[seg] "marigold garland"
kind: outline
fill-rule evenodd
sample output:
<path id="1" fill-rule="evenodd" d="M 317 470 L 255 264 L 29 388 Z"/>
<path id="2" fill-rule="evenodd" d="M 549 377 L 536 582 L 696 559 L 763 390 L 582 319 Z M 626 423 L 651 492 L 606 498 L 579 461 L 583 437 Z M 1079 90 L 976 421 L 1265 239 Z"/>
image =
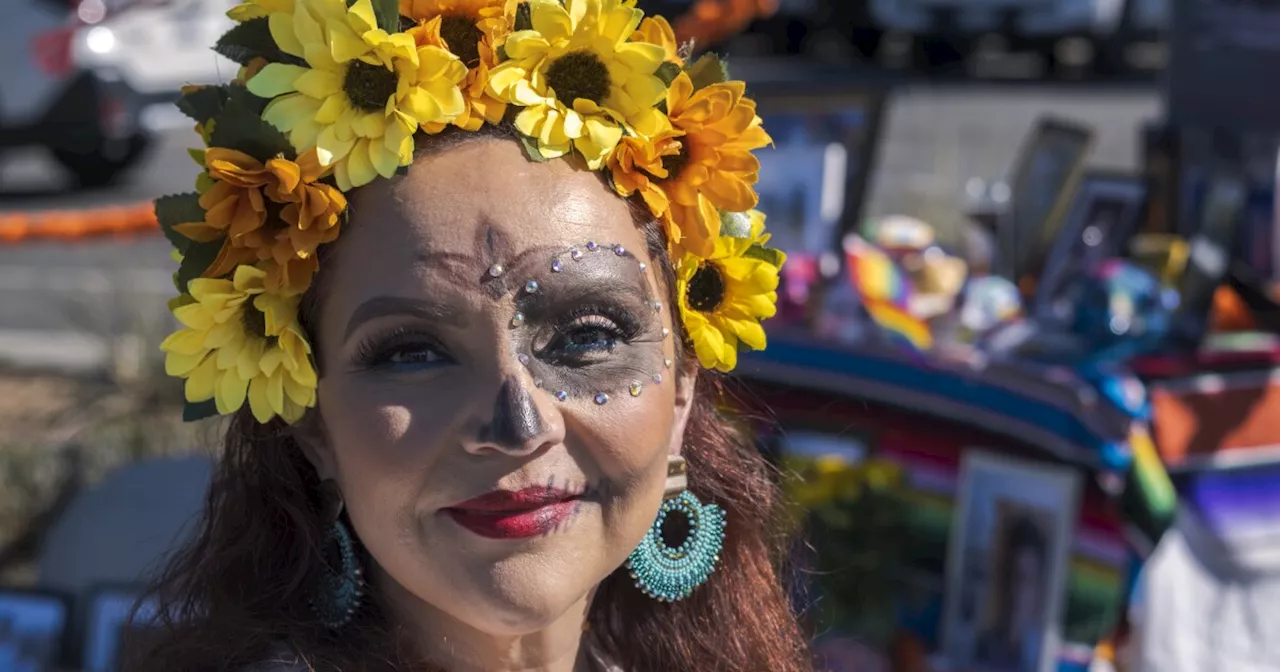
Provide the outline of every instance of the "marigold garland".
<path id="1" fill-rule="evenodd" d="M 190 152 L 203 169 L 194 192 L 158 199 L 155 213 L 175 250 L 177 296 L 169 305 L 183 327 L 163 343 L 168 373 L 186 379 L 187 419 L 237 412 L 246 405 L 259 422 L 297 422 L 315 403 L 317 382 L 311 347 L 297 320 L 298 304 L 317 269 L 318 250 L 339 237 L 347 211 L 346 191 L 401 172 L 412 162 L 415 134 L 439 132 L 451 125 L 468 131 L 511 119 L 531 160 L 540 161 L 575 154 L 591 169 L 608 170 L 616 192 L 644 203 L 666 230 L 675 269 L 681 319 L 698 360 L 706 368 L 729 372 L 736 365 L 738 349 L 761 349 L 766 341 L 761 321 L 773 315 L 782 254 L 768 248 L 763 215 L 755 211 L 758 163 L 751 153 L 771 142 L 742 83 L 729 80 L 722 63 L 712 55 L 688 62 L 670 25 L 660 17 L 645 18 L 630 0 L 248 0 L 228 12 L 237 24 L 218 42 L 217 51 L 243 66 L 229 85 L 184 87 L 178 106 L 193 119 L 205 147 Z"/>

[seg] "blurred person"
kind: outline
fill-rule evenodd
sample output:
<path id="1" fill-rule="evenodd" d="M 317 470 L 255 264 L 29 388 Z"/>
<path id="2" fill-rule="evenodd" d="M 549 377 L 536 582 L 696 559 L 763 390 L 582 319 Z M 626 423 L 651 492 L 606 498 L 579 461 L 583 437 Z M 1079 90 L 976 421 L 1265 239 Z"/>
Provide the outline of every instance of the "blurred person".
<path id="1" fill-rule="evenodd" d="M 770 142 L 740 84 L 681 74 L 669 27 L 616 0 L 537 0 L 508 16 L 501 1 L 402 0 L 399 16 L 386 15 L 388 2 L 252 1 L 233 14 L 246 21 L 268 16 L 279 53 L 240 77 L 267 104 L 262 117 L 288 135 L 289 147 L 260 127 L 243 92 L 191 89 L 183 105 L 197 109 L 211 99 L 202 193 L 158 202 L 159 218 L 183 256 L 175 314 L 183 327 L 163 344 L 168 372 L 186 379 L 187 418 L 230 415 L 220 462 L 197 533 L 157 584 L 160 634 L 137 670 L 323 670 L 691 672 L 708 669 L 807 672 L 812 664 L 773 561 L 784 547 L 772 532 L 780 501 L 763 458 L 726 412 L 714 373 L 734 369 L 739 350 L 765 347 L 761 320 L 773 316 L 781 255 L 768 249 L 763 216 L 754 211 L 754 150 Z"/>
<path id="2" fill-rule="evenodd" d="M 1036 672 L 1039 668 L 1040 647 L 1046 625 L 1044 618 L 1046 579 L 1048 568 L 1048 541 L 1043 530 L 1029 518 L 1019 517 L 1010 522 L 992 580 L 995 611 L 987 628 L 977 636 L 975 662 L 994 672 Z"/>

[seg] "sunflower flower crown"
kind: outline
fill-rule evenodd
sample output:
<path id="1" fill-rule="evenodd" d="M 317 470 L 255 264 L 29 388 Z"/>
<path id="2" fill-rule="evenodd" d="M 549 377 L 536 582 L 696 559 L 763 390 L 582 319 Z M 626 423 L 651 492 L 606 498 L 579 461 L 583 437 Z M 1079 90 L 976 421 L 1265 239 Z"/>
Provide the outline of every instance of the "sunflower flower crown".
<path id="1" fill-rule="evenodd" d="M 631 0 L 246 0 L 228 13 L 237 24 L 218 41 L 215 51 L 243 66 L 235 80 L 225 85 L 184 87 L 177 106 L 194 120 L 206 147 L 189 152 L 202 169 L 193 193 L 158 198 L 155 210 L 165 235 L 176 248 L 178 296 L 169 305 L 181 327 L 162 343 L 168 374 L 184 379 L 187 420 L 237 412 L 247 403 L 258 422 L 296 422 L 316 401 L 317 375 L 312 347 L 298 320 L 299 301 L 318 269 L 317 249 L 337 239 L 347 218 L 347 191 L 406 171 L 414 156 L 415 137 L 454 127 L 473 132 L 486 124 L 513 123 L 528 158 L 541 162 L 574 153 L 592 170 L 606 171 L 617 194 L 643 202 L 665 229 L 676 276 L 681 320 L 702 366 L 727 372 L 736 366 L 738 350 L 765 347 L 762 320 L 774 315 L 782 252 L 770 249 L 754 188 L 760 163 L 751 153 L 771 142 L 741 81 L 730 81 L 722 62 L 712 54 L 691 60 L 677 47 L 672 29 L 662 17 L 646 18 Z"/>

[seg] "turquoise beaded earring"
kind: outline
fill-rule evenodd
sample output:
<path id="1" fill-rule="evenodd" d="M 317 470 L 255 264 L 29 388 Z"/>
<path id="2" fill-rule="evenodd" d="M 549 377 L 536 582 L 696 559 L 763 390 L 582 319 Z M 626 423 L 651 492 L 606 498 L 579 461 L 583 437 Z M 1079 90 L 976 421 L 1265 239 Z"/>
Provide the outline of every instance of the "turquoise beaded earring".
<path id="1" fill-rule="evenodd" d="M 336 568 L 327 557 L 322 560 L 318 584 L 311 599 L 311 608 L 322 624 L 332 630 L 337 630 L 349 623 L 362 603 L 365 587 L 365 583 L 351 532 L 340 517 L 345 504 L 334 480 L 326 480 L 320 484 L 326 508 L 325 518 L 330 522 L 324 542 L 336 552 Z"/>
<path id="2" fill-rule="evenodd" d="M 638 547 L 629 555 L 626 565 L 638 588 L 649 597 L 665 602 L 674 602 L 686 597 L 707 580 L 718 562 L 724 539 L 725 519 L 723 510 L 715 505 L 704 505 L 687 488 L 687 464 L 683 457 L 674 456 L 669 459 L 665 499 L 653 524 Z M 688 524 L 688 533 L 684 541 L 673 547 L 664 539 L 664 525 L 671 514 L 684 515 Z"/>

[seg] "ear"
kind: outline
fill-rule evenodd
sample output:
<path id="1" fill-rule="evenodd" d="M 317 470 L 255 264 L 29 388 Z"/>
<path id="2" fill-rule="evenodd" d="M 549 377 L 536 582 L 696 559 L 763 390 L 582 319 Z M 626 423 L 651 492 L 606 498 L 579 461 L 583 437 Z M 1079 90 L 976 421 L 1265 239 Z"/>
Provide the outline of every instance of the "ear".
<path id="1" fill-rule="evenodd" d="M 675 377 L 676 392 L 675 403 L 675 415 L 669 440 L 668 455 L 680 455 L 683 449 L 685 432 L 691 413 L 695 398 L 696 385 L 698 366 L 696 362 L 692 364 L 682 363 Z"/>
<path id="2" fill-rule="evenodd" d="M 290 427 L 290 432 L 305 456 L 315 469 L 318 477 L 322 481 L 336 478 L 336 463 L 319 410 L 313 408 L 297 423 Z"/>

